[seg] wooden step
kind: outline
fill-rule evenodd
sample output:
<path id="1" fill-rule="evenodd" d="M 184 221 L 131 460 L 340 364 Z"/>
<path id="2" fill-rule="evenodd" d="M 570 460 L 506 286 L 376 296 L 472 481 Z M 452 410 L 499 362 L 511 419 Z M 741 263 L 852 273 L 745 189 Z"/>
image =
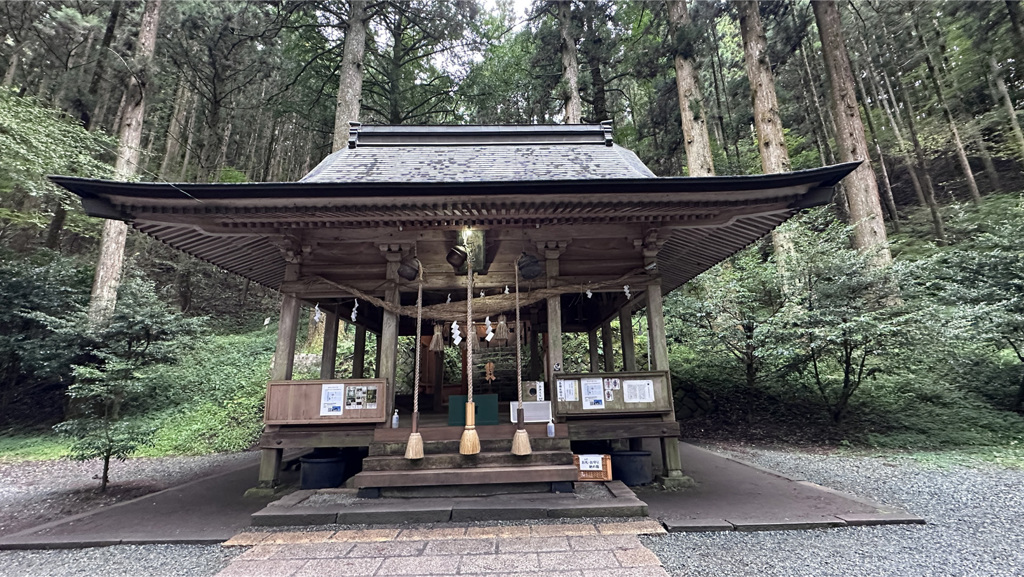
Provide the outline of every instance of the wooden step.
<path id="1" fill-rule="evenodd" d="M 535 451 L 525 456 L 517 456 L 507 452 L 483 452 L 479 454 L 466 456 L 457 453 L 425 454 L 423 459 L 409 460 L 403 456 L 371 456 L 363 459 L 362 466 L 363 471 L 390 471 L 495 467 L 514 467 L 544 465 L 573 465 L 572 451 Z"/>
<path id="2" fill-rule="evenodd" d="M 542 465 L 538 466 L 460 468 L 454 469 L 432 469 L 405 471 L 363 471 L 353 477 L 349 483 L 356 488 L 421 487 L 463 485 L 474 485 L 530 483 L 575 482 L 578 474 L 575 465 Z"/>
<path id="3" fill-rule="evenodd" d="M 374 457 L 381 456 L 404 456 L 407 443 L 407 437 L 399 442 L 387 442 L 373 441 L 369 447 L 369 455 Z M 552 438 L 542 437 L 538 438 L 531 436 L 530 441 L 532 449 L 536 451 L 570 451 L 570 442 L 568 438 Z M 433 441 L 425 440 L 423 444 L 425 455 L 438 455 L 442 454 L 459 455 L 460 440 L 451 440 Z M 480 440 L 481 452 L 490 453 L 510 453 L 512 444 L 511 436 L 505 439 L 484 439 Z"/>

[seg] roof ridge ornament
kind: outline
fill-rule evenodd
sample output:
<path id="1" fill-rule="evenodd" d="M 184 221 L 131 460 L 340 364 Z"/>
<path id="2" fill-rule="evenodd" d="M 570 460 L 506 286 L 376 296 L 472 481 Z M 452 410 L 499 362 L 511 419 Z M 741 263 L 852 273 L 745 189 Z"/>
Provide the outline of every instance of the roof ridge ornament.
<path id="1" fill-rule="evenodd" d="M 613 131 L 613 120 L 610 119 L 599 122 L 603 132 L 605 141 L 605 145 L 609 147 L 613 146 L 612 129 Z"/>
<path id="2" fill-rule="evenodd" d="M 349 130 L 348 149 L 355 149 L 358 144 L 358 139 L 360 130 L 362 126 L 362 123 L 355 121 L 349 121 Z"/>

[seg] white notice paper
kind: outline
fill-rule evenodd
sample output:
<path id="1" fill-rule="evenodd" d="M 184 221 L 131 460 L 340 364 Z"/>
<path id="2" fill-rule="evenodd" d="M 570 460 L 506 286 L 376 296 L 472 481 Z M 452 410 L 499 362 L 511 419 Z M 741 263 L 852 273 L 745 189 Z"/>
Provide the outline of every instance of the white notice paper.
<path id="1" fill-rule="evenodd" d="M 602 471 L 603 469 L 602 455 L 598 454 L 589 454 L 585 455 L 579 455 L 579 467 L 580 471 Z"/>
<path id="2" fill-rule="evenodd" d="M 583 409 L 605 409 L 605 399 L 603 387 L 603 380 L 600 378 L 586 378 L 581 380 L 582 386 Z"/>
<path id="3" fill-rule="evenodd" d="M 558 400 L 561 401 L 571 402 L 579 400 L 577 384 L 579 382 L 575 380 L 567 380 L 559 379 L 557 382 L 557 390 Z"/>
<path id="4" fill-rule="evenodd" d="M 655 402 L 654 385 L 653 380 L 624 380 L 622 384 L 625 403 L 651 403 Z"/>
<path id="5" fill-rule="evenodd" d="M 340 415 L 343 413 L 344 393 L 345 385 L 340 383 L 334 384 L 328 384 L 326 383 L 321 385 L 321 393 L 320 416 L 329 416 Z"/>

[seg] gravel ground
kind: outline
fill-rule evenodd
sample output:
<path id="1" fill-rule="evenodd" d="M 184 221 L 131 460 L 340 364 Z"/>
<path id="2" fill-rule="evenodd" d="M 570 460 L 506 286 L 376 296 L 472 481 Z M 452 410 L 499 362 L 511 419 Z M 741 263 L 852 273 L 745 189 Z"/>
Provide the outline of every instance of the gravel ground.
<path id="1" fill-rule="evenodd" d="M 139 458 L 111 464 L 111 483 L 106 494 L 98 493 L 99 482 L 98 477 L 103 465 L 98 461 L 75 462 L 67 460 L 35 461 L 12 463 L 0 463 L 0 536 L 8 535 L 49 521 L 140 496 L 210 474 L 213 470 L 254 459 L 252 452 L 190 457 Z"/>
<path id="2" fill-rule="evenodd" d="M 1024 471 L 1003 469 L 993 466 L 934 468 L 905 458 L 822 455 L 787 451 L 719 448 L 738 457 L 784 473 L 803 476 L 819 484 L 906 509 L 927 518 L 929 525 L 838 528 L 826 530 L 749 533 L 682 533 L 659 537 L 645 537 L 641 540 L 658 555 L 671 575 L 688 577 L 738 575 L 802 577 L 844 575 L 881 577 L 970 576 L 1024 576 L 1024 526 L 1020 522 L 1024 507 Z M 32 577 L 53 576 L 211 576 L 224 567 L 241 549 L 225 550 L 218 546 L 184 546 L 150 545 L 55 551 L 0 551 L 0 575 Z M 147 459 L 129 463 L 117 479 L 156 479 L 168 484 L 174 475 L 191 475 L 239 456 L 217 456 L 190 460 Z M 53 471 L 64 471 L 56 478 L 71 477 L 74 469 L 61 469 L 70 463 L 53 464 Z M 8 506 L 10 490 L 0 487 L 0 510 Z M 26 465 L 0 466 L 1 479 Z M 34 500 L 45 499 L 45 490 L 36 488 Z"/>
<path id="3" fill-rule="evenodd" d="M 0 551 L 0 575 L 14 577 L 188 577 L 212 576 L 222 570 L 236 556 L 242 552 L 237 548 L 226 549 L 218 545 L 198 546 L 190 545 L 147 545 L 143 546 L 124 546 L 44 551 L 40 550 L 22 551 Z"/>
<path id="4" fill-rule="evenodd" d="M 934 468 L 900 457 L 835 456 L 772 450 L 747 449 L 726 451 L 740 458 L 790 475 L 801 475 L 818 484 L 902 508 L 926 518 L 928 525 L 857 527 L 807 531 L 747 533 L 677 533 L 665 537 L 641 539 L 661 560 L 671 575 L 692 577 L 728 575 L 789 576 L 863 575 L 868 576 L 1024 576 L 1024 525 L 1020 522 L 1024 509 L 1024 471 L 1003 469 L 993 466 Z"/>

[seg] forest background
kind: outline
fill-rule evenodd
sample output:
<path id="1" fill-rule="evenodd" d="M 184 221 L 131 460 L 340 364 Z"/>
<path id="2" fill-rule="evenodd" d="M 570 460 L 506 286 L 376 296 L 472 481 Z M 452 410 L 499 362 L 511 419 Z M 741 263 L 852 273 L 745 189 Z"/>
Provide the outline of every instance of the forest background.
<path id="1" fill-rule="evenodd" d="M 686 437 L 904 448 L 973 447 L 985 459 L 1024 464 L 1024 143 L 1018 115 L 1024 88 L 1024 12 L 1019 2 L 927 1 L 537 1 L 522 7 L 511 2 L 346 0 L 214 1 L 0 1 L 0 432 L 0 459 L 66 455 L 118 457 L 242 450 L 259 434 L 280 296 L 130 231 L 122 249 L 124 275 L 100 324 L 89 302 L 105 223 L 85 216 L 76 199 L 44 178 L 49 174 L 180 182 L 295 181 L 331 152 L 350 119 L 375 124 L 515 124 L 613 121 L 615 142 L 632 150 L 659 176 L 747 174 L 804 169 L 849 160 L 853 121 L 862 125 L 857 158 L 869 157 L 869 176 L 846 180 L 830 206 L 807 213 L 671 294 L 666 305 L 677 413 Z M 566 370 L 589 367 L 587 335 L 566 335 Z M 339 342 L 337 374 L 346 375 L 353 359 L 352 328 L 346 325 Z M 318 356 L 323 326 L 312 310 L 302 352 Z M 639 357 L 644 359 L 643 317 L 635 316 Z M 841 77 L 837 48 L 849 58 L 851 76 Z M 875 223 L 874 242 L 863 242 L 865 226 Z"/>

